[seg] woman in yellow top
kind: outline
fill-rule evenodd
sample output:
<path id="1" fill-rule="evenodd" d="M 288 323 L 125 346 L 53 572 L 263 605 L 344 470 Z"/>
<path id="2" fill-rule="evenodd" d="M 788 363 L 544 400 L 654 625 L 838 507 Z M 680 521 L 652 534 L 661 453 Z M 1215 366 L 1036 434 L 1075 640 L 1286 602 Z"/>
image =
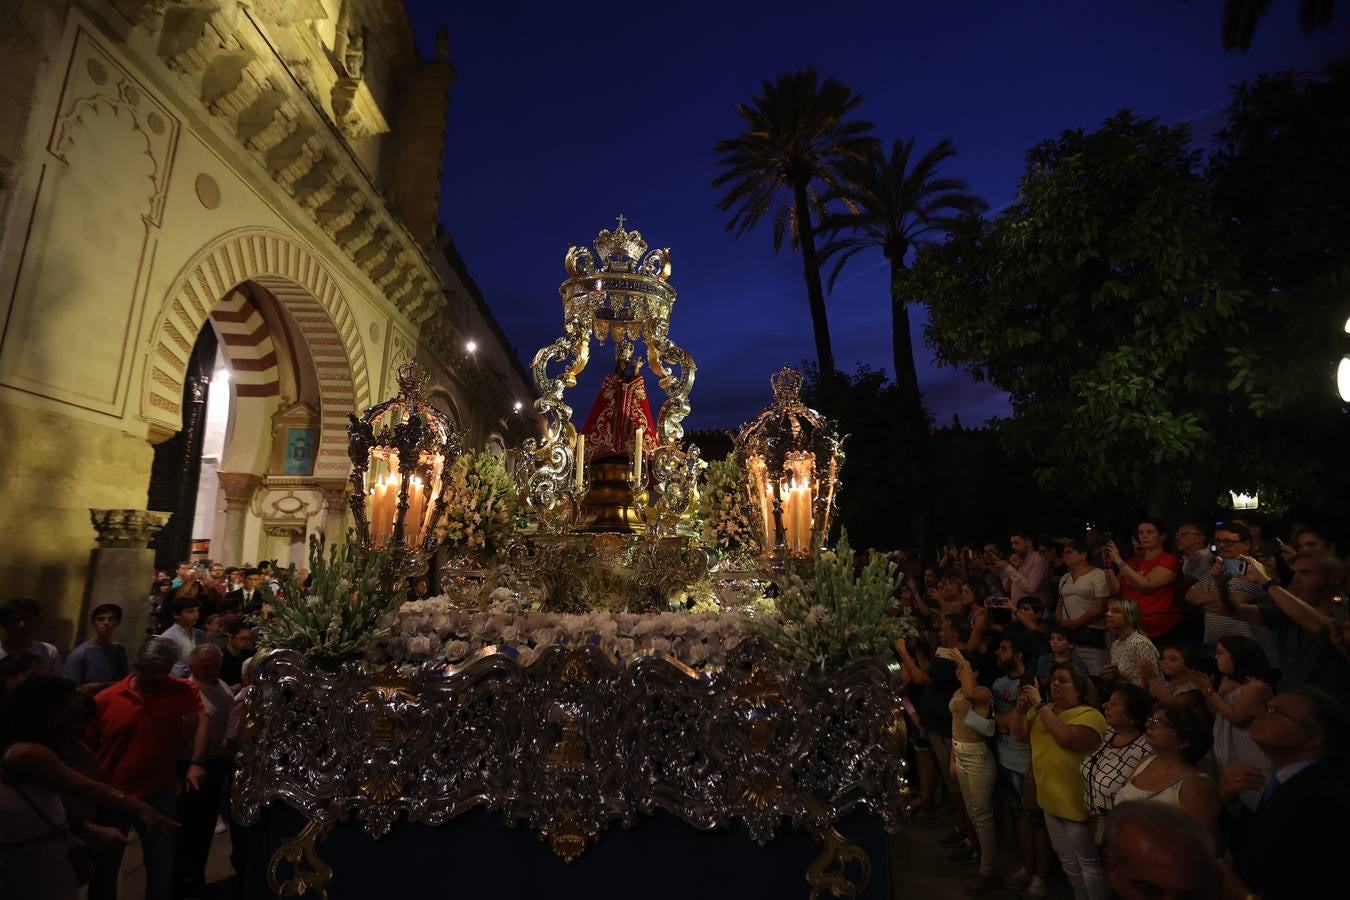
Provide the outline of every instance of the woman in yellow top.
<path id="1" fill-rule="evenodd" d="M 1110 900 L 1111 890 L 1089 825 L 1080 762 L 1099 746 L 1107 727 L 1103 715 L 1095 708 L 1096 690 L 1085 673 L 1066 663 L 1054 666 L 1050 678 L 1051 701 L 1045 702 L 1035 685 L 1024 685 L 1017 701 L 1021 715 L 1012 717 L 1011 728 L 1014 738 L 1029 741 L 1038 804 L 1044 812 L 1051 843 L 1074 890 L 1075 900 Z"/>

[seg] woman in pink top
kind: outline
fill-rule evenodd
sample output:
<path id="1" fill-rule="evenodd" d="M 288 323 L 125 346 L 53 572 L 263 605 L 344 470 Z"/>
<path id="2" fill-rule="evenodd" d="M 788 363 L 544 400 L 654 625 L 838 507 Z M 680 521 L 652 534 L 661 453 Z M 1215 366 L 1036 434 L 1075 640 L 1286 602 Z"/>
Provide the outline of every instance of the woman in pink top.
<path id="1" fill-rule="evenodd" d="M 1126 561 L 1114 541 L 1108 542 L 1103 551 L 1109 590 L 1114 594 L 1119 593 L 1135 601 L 1141 612 L 1140 630 L 1156 643 L 1180 624 L 1183 616 L 1174 588 L 1181 571 L 1181 561 L 1164 549 L 1165 529 L 1159 520 L 1148 518 L 1140 520 L 1136 533 L 1140 551 Z"/>

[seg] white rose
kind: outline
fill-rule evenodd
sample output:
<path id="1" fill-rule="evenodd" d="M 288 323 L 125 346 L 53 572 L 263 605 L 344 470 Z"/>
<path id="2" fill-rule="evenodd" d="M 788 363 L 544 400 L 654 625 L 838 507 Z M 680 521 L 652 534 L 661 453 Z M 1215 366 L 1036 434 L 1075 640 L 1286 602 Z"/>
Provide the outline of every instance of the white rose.
<path id="1" fill-rule="evenodd" d="M 431 650 L 430 641 L 428 637 L 424 635 L 417 635 L 409 640 L 408 645 L 408 651 L 410 655 L 421 656 L 428 654 Z"/>
<path id="2" fill-rule="evenodd" d="M 532 663 L 537 657 L 537 651 L 529 647 L 522 647 L 518 649 L 517 662 L 522 666 L 526 666 Z"/>
<path id="3" fill-rule="evenodd" d="M 454 662 L 464 659 L 468 655 L 470 647 L 466 641 L 462 640 L 452 640 L 445 645 L 445 656 L 447 660 Z"/>
<path id="4" fill-rule="evenodd" d="M 630 637 L 617 637 L 614 643 L 614 649 L 617 655 L 622 659 L 629 659 L 636 651 L 636 642 Z"/>

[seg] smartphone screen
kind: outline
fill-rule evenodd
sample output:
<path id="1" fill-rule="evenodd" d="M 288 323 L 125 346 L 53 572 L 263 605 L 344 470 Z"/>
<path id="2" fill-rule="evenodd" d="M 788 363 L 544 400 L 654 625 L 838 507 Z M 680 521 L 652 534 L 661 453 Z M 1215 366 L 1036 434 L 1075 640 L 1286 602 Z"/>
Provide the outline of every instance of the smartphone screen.
<path id="1" fill-rule="evenodd" d="M 1239 559 L 1226 559 L 1222 561 L 1224 570 L 1230 576 L 1244 575 L 1247 570 L 1247 564 L 1245 560 Z"/>

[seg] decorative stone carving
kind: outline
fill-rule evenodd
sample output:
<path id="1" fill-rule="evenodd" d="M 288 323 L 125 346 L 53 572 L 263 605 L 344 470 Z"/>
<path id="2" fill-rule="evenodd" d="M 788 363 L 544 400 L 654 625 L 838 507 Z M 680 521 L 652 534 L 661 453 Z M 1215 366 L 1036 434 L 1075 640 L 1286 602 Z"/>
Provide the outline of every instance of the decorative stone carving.
<path id="1" fill-rule="evenodd" d="M 163 0 L 113 0 L 125 19 L 155 36 L 157 51 L 169 66 L 197 80 L 200 100 L 209 112 L 232 122 L 236 138 L 251 151 L 277 183 L 288 189 L 350 258 L 378 276 L 378 287 L 406 315 L 420 325 L 445 303 L 439 276 L 391 210 L 359 160 L 323 119 L 322 107 L 299 96 L 329 89 L 333 123 L 348 142 L 389 132 L 389 124 L 363 77 L 369 59 L 365 34 L 349 1 L 339 5 L 336 45 L 328 54 L 304 23 L 329 17 L 323 0 L 195 0 L 167 3 Z M 379 229 L 386 235 L 372 246 L 371 235 Z M 176 136 L 176 121 L 163 137 Z"/>
<path id="2" fill-rule="evenodd" d="M 168 512 L 131 509 L 102 509 L 90 508 L 91 521 L 97 532 L 97 543 L 102 548 L 114 547 L 145 548 L 168 521 L 172 513 Z"/>
<path id="3" fill-rule="evenodd" d="M 64 88 L 61 105 L 47 150 L 69 166 L 72 147 L 85 137 L 87 129 L 103 116 L 125 123 L 138 143 L 142 141 L 150 179 L 145 216 L 154 225 L 161 221 L 172 159 L 171 149 L 177 141 L 180 121 L 164 106 L 138 89 L 135 79 L 87 33 L 81 31 L 78 36 L 70 73 Z"/>

